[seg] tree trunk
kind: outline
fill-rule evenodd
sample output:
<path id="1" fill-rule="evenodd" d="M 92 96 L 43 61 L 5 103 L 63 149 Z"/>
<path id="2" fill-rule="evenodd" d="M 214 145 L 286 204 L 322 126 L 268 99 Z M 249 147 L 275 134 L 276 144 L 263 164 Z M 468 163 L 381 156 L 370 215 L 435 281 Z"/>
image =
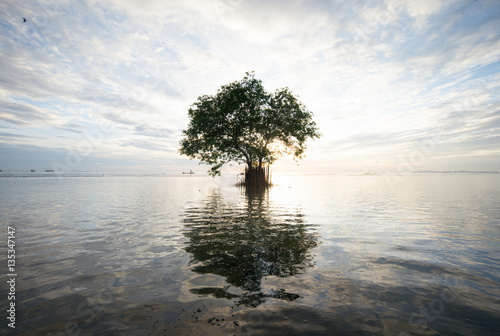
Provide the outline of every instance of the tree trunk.
<path id="1" fill-rule="evenodd" d="M 245 176 L 244 185 L 248 187 L 266 187 L 270 185 L 270 166 L 262 167 L 259 166 L 255 167 L 250 166 L 245 169 Z"/>

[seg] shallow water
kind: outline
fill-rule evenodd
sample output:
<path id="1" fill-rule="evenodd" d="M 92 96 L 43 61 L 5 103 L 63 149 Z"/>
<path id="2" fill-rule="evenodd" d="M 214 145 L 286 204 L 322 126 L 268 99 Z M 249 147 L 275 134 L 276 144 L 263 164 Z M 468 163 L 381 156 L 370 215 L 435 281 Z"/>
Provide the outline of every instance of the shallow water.
<path id="1" fill-rule="evenodd" d="M 4 174 L 0 179 L 0 218 L 6 237 L 8 225 L 16 228 L 16 332 L 20 335 L 224 335 L 228 334 L 319 335 L 500 335 L 500 176 L 496 174 L 418 174 L 394 178 L 375 175 L 273 175 L 274 187 L 265 192 L 251 192 L 235 187 L 236 175 L 227 175 L 214 179 L 205 176 L 135 175 L 37 176 Z M 6 293 L 0 299 L 3 308 L 8 306 Z M 0 328 L 11 332 L 4 317 Z M 0 253 L 7 256 L 6 245 L 2 244 Z"/>

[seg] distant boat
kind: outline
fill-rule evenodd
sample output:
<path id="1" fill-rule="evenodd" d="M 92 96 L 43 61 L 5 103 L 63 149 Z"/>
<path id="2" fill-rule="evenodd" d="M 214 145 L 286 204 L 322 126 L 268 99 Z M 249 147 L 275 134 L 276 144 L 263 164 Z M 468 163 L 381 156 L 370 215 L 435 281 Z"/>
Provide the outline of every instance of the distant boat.
<path id="1" fill-rule="evenodd" d="M 188 172 L 182 172 L 182 174 L 195 174 L 195 172 L 191 170 Z"/>
<path id="2" fill-rule="evenodd" d="M 33 169 L 31 169 L 31 172 L 35 172 L 35 170 Z"/>

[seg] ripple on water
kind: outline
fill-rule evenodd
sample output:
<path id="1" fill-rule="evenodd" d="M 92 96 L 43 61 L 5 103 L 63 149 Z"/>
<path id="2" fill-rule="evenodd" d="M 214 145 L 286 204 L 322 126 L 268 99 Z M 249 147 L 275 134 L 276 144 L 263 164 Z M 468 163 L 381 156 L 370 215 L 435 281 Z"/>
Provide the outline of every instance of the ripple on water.
<path id="1" fill-rule="evenodd" d="M 500 188 L 499 179 L 480 177 L 409 177 L 394 191 L 389 189 L 383 176 L 311 176 L 287 177 L 286 183 L 276 175 L 276 186 L 264 193 L 247 192 L 211 179 L 123 177 L 45 179 L 1 180 L 0 217 L 3 223 L 16 226 L 20 283 L 23 287 L 17 299 L 20 309 L 19 335 L 59 333 L 72 323 L 82 330 L 82 334 L 235 334 L 400 334 L 498 334 L 498 312 L 500 308 L 500 247 L 500 204 L 495 196 Z"/>

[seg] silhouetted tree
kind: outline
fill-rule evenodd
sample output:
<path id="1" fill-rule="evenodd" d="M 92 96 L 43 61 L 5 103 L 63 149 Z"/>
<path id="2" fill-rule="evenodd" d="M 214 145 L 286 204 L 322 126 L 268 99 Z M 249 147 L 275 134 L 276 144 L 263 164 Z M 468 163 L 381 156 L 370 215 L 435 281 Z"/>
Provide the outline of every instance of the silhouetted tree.
<path id="1" fill-rule="evenodd" d="M 214 176 L 220 174 L 220 168 L 227 162 L 234 161 L 246 164 L 245 183 L 253 185 L 267 185 L 268 180 L 262 165 L 269 165 L 276 161 L 280 156 L 291 154 L 295 158 L 302 158 L 306 147 L 305 143 L 308 138 L 316 138 L 320 136 L 316 123 L 312 120 L 313 114 L 286 88 L 279 89 L 270 94 L 265 91 L 261 81 L 255 78 L 253 73 L 246 73 L 245 77 L 241 80 L 222 86 L 214 96 L 206 95 L 200 97 L 190 108 L 188 112 L 189 120 L 188 128 L 183 131 L 179 152 L 192 158 L 197 159 L 212 166 L 209 173 Z"/>

